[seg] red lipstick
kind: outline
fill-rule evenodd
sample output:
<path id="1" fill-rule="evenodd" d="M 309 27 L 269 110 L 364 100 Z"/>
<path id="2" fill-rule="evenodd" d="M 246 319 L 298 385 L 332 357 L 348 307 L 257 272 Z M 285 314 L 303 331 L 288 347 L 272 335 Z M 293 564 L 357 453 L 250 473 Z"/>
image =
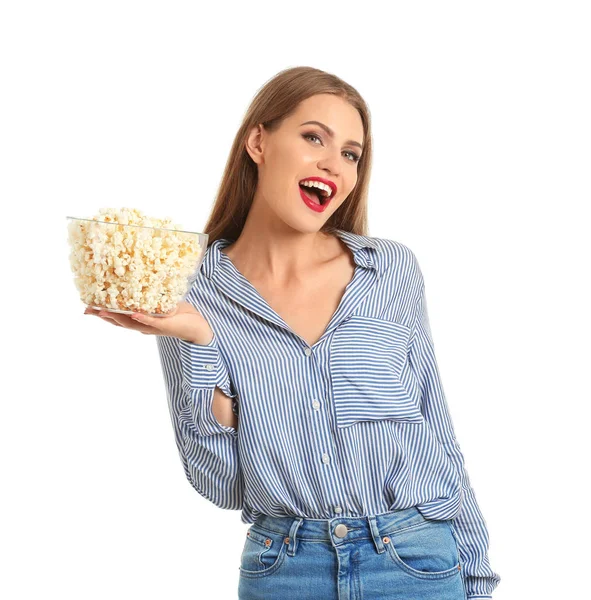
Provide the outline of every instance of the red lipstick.
<path id="1" fill-rule="evenodd" d="M 299 189 L 302 199 L 308 206 L 308 207 L 317 212 L 322 212 L 325 210 L 336 193 L 337 187 L 335 183 L 329 180 L 315 176 L 300 179 L 300 183 L 303 181 L 316 181 L 321 182 L 330 187 L 331 191 L 331 195 L 323 199 L 324 204 L 319 204 L 307 195 L 303 188 L 298 184 Z"/>
<path id="2" fill-rule="evenodd" d="M 303 189 L 298 185 L 301 197 L 308 207 L 317 212 L 323 212 L 327 207 L 330 201 L 329 199 L 324 205 L 318 204 L 313 200 L 307 196 Z"/>
<path id="3" fill-rule="evenodd" d="M 321 177 L 315 176 L 311 176 L 313 177 L 306 177 L 299 181 L 317 181 L 323 183 L 327 185 L 331 188 L 332 192 L 330 198 L 331 199 L 335 196 L 337 191 L 337 187 L 335 183 L 327 179 Z"/>

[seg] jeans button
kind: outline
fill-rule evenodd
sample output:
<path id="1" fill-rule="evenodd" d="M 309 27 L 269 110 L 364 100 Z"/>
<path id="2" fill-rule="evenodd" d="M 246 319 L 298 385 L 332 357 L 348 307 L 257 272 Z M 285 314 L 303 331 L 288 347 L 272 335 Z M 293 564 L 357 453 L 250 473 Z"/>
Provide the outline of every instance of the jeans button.
<path id="1" fill-rule="evenodd" d="M 335 529 L 334 534 L 338 537 L 344 538 L 347 534 L 348 530 L 345 524 L 339 524 Z"/>

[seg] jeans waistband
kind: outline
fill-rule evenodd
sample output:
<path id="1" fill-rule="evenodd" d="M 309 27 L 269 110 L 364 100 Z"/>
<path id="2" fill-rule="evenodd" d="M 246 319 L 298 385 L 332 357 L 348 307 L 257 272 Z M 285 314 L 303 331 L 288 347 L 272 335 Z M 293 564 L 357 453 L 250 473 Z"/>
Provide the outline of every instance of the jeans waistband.
<path id="1" fill-rule="evenodd" d="M 416 507 L 392 511 L 372 516 L 354 517 L 336 517 L 329 519 L 315 519 L 293 516 L 276 517 L 264 514 L 259 515 L 253 525 L 285 536 L 288 543 L 288 554 L 294 556 L 297 540 L 302 539 L 331 542 L 335 545 L 346 543 L 365 538 L 373 539 L 378 553 L 385 551 L 381 536 L 402 529 L 421 523 L 426 520 Z"/>

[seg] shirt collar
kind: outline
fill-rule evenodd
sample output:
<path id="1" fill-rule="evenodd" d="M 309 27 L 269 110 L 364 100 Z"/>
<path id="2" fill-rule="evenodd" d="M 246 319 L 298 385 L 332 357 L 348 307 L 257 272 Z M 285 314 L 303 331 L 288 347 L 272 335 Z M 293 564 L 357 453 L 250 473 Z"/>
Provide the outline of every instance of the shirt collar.
<path id="1" fill-rule="evenodd" d="M 353 255 L 355 263 L 360 266 L 366 268 L 375 269 L 380 275 L 380 262 L 378 258 L 380 251 L 380 247 L 374 238 L 338 229 L 333 231 L 348 247 L 351 251 Z M 219 238 L 212 243 L 207 249 L 200 270 L 206 277 L 211 278 L 215 272 L 221 258 L 221 254 L 220 250 L 233 242 L 226 238 Z"/>

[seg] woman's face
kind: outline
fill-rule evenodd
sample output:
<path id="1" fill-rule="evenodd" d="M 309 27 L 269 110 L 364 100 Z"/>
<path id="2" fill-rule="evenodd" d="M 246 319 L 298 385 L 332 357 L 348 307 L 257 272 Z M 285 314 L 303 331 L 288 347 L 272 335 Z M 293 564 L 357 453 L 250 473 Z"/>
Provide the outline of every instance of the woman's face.
<path id="1" fill-rule="evenodd" d="M 260 125 L 251 130 L 246 146 L 249 154 L 258 165 L 258 183 L 254 201 L 259 209 L 263 207 L 272 211 L 276 216 L 296 230 L 309 232 L 318 231 L 346 199 L 357 183 L 358 163 L 363 149 L 358 146 L 363 144 L 363 125 L 358 111 L 343 99 L 330 94 L 319 94 L 302 101 L 294 113 L 284 120 L 276 131 L 270 132 Z M 315 177 L 322 178 L 328 185 L 335 184 L 329 200 L 325 201 L 321 189 L 322 201 L 317 197 L 316 188 L 300 187 L 300 181 Z M 307 201 L 302 198 L 305 189 L 311 199 Z M 333 132 L 331 136 L 319 123 L 323 124 Z"/>

